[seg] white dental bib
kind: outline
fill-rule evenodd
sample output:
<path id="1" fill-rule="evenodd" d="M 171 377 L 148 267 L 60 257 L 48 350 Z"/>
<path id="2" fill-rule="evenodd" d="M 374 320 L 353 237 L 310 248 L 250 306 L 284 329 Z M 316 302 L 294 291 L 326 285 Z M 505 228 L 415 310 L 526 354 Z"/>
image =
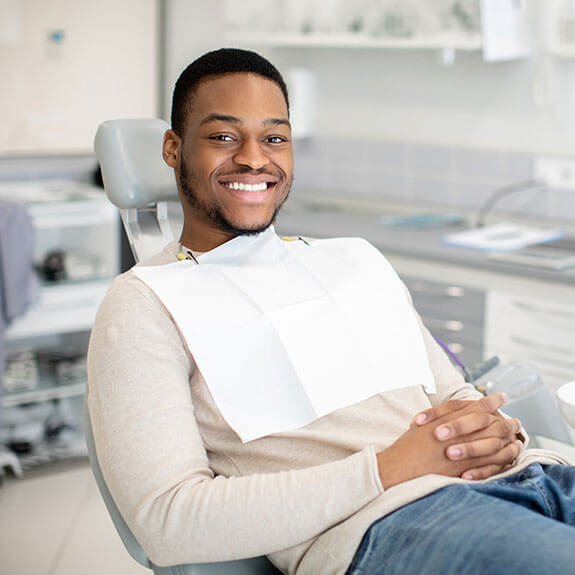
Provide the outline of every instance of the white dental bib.
<path id="1" fill-rule="evenodd" d="M 420 328 L 401 282 L 385 258 L 371 244 L 356 238 L 317 240 L 311 243 L 282 241 L 271 228 L 255 236 L 240 236 L 198 257 L 199 265 L 189 260 L 158 266 L 136 266 L 133 272 L 156 293 L 176 322 L 222 416 L 244 442 L 305 425 L 324 415 L 385 391 L 415 385 L 423 385 L 428 393 L 436 392 Z"/>

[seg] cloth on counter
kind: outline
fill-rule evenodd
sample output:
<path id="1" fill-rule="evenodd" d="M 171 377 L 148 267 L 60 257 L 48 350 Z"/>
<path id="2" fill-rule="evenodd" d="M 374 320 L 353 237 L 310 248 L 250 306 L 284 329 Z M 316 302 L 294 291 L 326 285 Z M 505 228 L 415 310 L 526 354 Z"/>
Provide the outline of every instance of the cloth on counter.
<path id="1" fill-rule="evenodd" d="M 0 199 L 0 379 L 3 373 L 5 362 L 5 347 L 4 334 L 6 329 L 13 320 L 24 313 L 33 301 L 37 293 L 37 281 L 34 270 L 33 261 L 35 231 L 31 217 L 23 205 Z"/>

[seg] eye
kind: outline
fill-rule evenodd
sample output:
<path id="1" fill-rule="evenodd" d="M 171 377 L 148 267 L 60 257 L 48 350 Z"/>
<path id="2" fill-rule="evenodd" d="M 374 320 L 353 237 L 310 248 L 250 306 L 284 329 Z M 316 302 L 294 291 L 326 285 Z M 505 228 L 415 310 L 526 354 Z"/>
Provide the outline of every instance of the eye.
<path id="1" fill-rule="evenodd" d="M 209 137 L 210 140 L 212 140 L 220 142 L 233 142 L 234 140 L 235 139 L 231 136 L 226 134 L 217 134 Z"/>
<path id="2" fill-rule="evenodd" d="M 284 143 L 288 141 L 287 138 L 280 136 L 270 136 L 263 140 L 267 143 L 274 144 L 279 144 Z"/>

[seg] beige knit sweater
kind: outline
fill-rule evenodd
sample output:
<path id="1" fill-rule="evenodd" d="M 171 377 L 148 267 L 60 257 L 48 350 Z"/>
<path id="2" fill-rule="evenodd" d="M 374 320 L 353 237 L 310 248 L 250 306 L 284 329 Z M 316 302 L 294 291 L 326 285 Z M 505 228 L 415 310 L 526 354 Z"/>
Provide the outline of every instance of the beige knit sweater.
<path id="1" fill-rule="evenodd" d="M 427 395 L 421 385 L 391 391 L 327 415 L 302 428 L 275 434 L 243 444 L 222 418 L 172 318 L 153 292 L 130 271 L 116 278 L 99 311 L 92 333 L 88 358 L 88 405 L 101 469 L 118 508 L 151 560 L 160 566 L 199 562 L 221 561 L 266 554 L 284 572 L 300 575 L 343 574 L 369 525 L 390 512 L 441 487 L 462 480 L 438 475 L 427 475 L 383 491 L 377 471 L 376 452 L 385 449 L 407 429 L 415 413 L 453 398 L 478 398 L 479 394 L 465 383 L 427 331 L 423 328 L 429 360 L 437 385 L 437 394 Z M 562 460 L 547 452 L 528 450 L 519 457 L 515 470 L 534 461 L 557 462 Z M 177 246 L 174 242 L 144 265 L 158 265 L 176 261 Z M 189 301 L 190 314 L 203 302 Z"/>

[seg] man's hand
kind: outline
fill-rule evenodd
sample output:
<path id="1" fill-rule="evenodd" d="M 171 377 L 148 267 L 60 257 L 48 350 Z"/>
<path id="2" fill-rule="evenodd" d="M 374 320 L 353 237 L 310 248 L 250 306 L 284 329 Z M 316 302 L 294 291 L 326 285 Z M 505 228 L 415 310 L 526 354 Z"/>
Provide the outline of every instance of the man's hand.
<path id="1" fill-rule="evenodd" d="M 430 473 L 441 474 L 455 477 L 459 476 L 469 479 L 483 479 L 507 469 L 518 455 L 523 443 L 516 438 L 522 427 L 517 419 L 505 419 L 497 411 L 507 402 L 505 394 L 496 394 L 474 401 L 454 400 L 433 408 L 417 415 L 411 428 L 386 450 L 378 454 L 378 464 L 383 486 L 387 487 Z"/>
<path id="2" fill-rule="evenodd" d="M 497 411 L 506 404 L 508 400 L 506 394 L 498 393 L 476 400 L 452 400 L 418 414 L 414 417 L 414 425 L 422 425 L 436 422 L 435 435 L 440 441 L 453 440 L 458 442 L 446 448 L 446 454 L 449 459 L 477 458 L 481 456 L 494 455 L 510 443 L 518 440 L 518 435 L 522 430 L 522 425 L 518 419 L 506 419 Z M 483 479 L 501 471 L 495 463 L 482 468 L 469 469 L 461 475 L 468 479 Z M 442 419 L 449 414 L 457 415 L 457 419 L 442 424 Z M 519 442 L 519 449 L 523 445 Z"/>

